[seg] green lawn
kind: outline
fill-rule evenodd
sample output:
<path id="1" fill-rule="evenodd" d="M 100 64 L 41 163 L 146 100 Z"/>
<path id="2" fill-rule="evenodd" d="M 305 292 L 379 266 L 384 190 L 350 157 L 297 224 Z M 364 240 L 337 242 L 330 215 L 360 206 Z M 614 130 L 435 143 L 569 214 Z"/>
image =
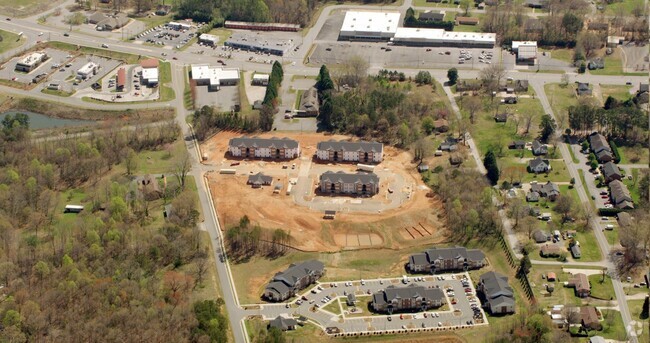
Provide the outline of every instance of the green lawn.
<path id="1" fill-rule="evenodd" d="M 611 279 L 608 275 L 605 276 L 604 282 L 600 282 L 603 281 L 602 274 L 596 274 L 588 276 L 591 287 L 591 296 L 601 299 L 610 299 L 610 297 L 614 297 L 614 291 Z"/>
<path id="2" fill-rule="evenodd" d="M 425 0 L 413 0 L 412 6 L 415 7 L 454 7 L 458 6 L 453 4 L 453 1 L 447 0 L 443 0 L 439 3 L 432 2 L 428 2 Z"/>
<path id="3" fill-rule="evenodd" d="M 644 0 L 619 0 L 606 5 L 604 10 L 605 14 L 610 15 L 617 15 L 621 14 L 626 15 L 630 15 L 638 8 L 642 9 L 644 4 Z"/>
<path id="4" fill-rule="evenodd" d="M 300 108 L 301 98 L 304 92 L 303 90 L 296 90 L 296 98 L 295 100 L 294 109 L 298 109 Z"/>
<path id="5" fill-rule="evenodd" d="M 166 16 L 158 16 L 154 15 L 147 17 L 137 18 L 137 20 L 142 22 L 145 23 L 147 29 L 160 25 L 161 25 L 173 20 L 173 16 L 170 14 Z"/>
<path id="6" fill-rule="evenodd" d="M 597 242 L 595 238 L 594 233 L 589 231 L 590 232 L 578 232 L 575 238 L 580 244 L 581 254 L 581 258 L 577 261 L 586 262 L 593 262 L 600 261 L 602 258 L 601 252 Z"/>
<path id="7" fill-rule="evenodd" d="M 185 149 L 184 141 L 178 140 L 170 145 L 168 149 L 163 149 L 155 151 L 144 151 L 138 154 L 136 162 L 137 167 L 135 169 L 134 174 L 160 174 L 171 173 L 178 160 L 182 155 L 182 154 Z M 125 168 L 121 163 L 118 168 Z"/>
<path id="8" fill-rule="evenodd" d="M 116 51 L 110 49 L 89 47 L 87 46 L 79 46 L 79 49 L 77 49 L 77 45 L 54 41 L 55 42 L 48 42 L 47 45 L 53 48 L 68 51 L 75 52 L 75 51 L 83 54 L 100 56 L 112 59 L 122 60 L 126 63 L 131 64 L 136 64 L 144 56 L 140 56 Z"/>
<path id="9" fill-rule="evenodd" d="M 648 327 L 648 318 L 641 318 L 640 313 L 641 315 L 644 300 L 628 300 L 628 306 L 630 311 L 631 319 L 642 323 L 642 332 L 639 336 L 639 342 L 650 342 L 650 331 Z M 645 291 L 647 292 L 647 288 Z"/>
<path id="10" fill-rule="evenodd" d="M 339 301 L 339 298 L 335 298 L 335 299 L 325 306 L 324 305 L 323 310 L 325 310 L 336 315 L 340 315 L 341 313 L 341 309 Z"/>
<path id="11" fill-rule="evenodd" d="M 542 48 L 541 51 L 544 52 L 550 53 L 550 57 L 554 59 L 555 59 L 569 63 L 573 63 L 574 51 L 573 49 L 566 49 L 562 48 L 552 49 L 546 49 Z"/>
<path id="12" fill-rule="evenodd" d="M 21 45 L 25 42 L 25 37 L 20 37 L 16 34 L 6 31 L 0 29 L 0 36 L 2 39 L 0 42 L 0 54 L 15 48 Z"/>
<path id="13" fill-rule="evenodd" d="M 621 155 L 621 159 L 620 164 L 641 164 L 648 165 L 650 152 L 648 148 L 645 148 L 639 145 L 633 147 L 623 146 L 618 146 L 619 154 Z"/>
<path id="14" fill-rule="evenodd" d="M 16 17 L 23 17 L 46 11 L 51 6 L 55 3 L 53 2 L 44 1 L 36 0 L 17 0 L 13 1 L 9 0 L 0 0 L 0 13 L 7 16 Z"/>
<path id="15" fill-rule="evenodd" d="M 575 296 L 573 288 L 567 288 L 563 286 L 563 282 L 568 281 L 570 274 L 563 272 L 561 266 L 551 266 L 533 265 L 533 267 L 528 275 L 529 281 L 533 284 L 532 288 L 541 308 L 558 304 L 573 305 L 581 305 L 582 301 L 581 298 Z M 546 275 L 550 272 L 554 272 L 557 278 L 555 282 L 549 282 L 546 278 L 542 279 L 542 274 Z M 544 284 L 554 284 L 554 291 L 551 293 L 548 292 Z"/>
<path id="16" fill-rule="evenodd" d="M 614 230 L 605 230 L 604 233 L 607 240 L 610 245 L 615 245 L 619 243 L 619 239 L 618 234 L 619 229 L 616 224 Z"/>
<path id="17" fill-rule="evenodd" d="M 526 171 L 522 177 L 522 182 L 527 182 L 536 181 L 544 183 L 548 181 L 557 182 L 569 182 L 571 178 L 567 168 L 563 160 L 550 160 L 552 170 L 547 174 L 544 173 L 540 174 L 536 174 Z M 498 162 L 501 171 L 511 168 L 527 169 L 528 160 L 521 160 L 518 158 L 512 158 L 506 157 L 504 158 L 500 158 Z"/>
<path id="18" fill-rule="evenodd" d="M 191 91 L 189 80 L 188 69 L 190 67 L 184 67 L 184 92 L 183 96 L 184 106 L 186 110 L 193 110 L 194 108 L 194 100 L 192 96 Z"/>
<path id="19" fill-rule="evenodd" d="M 171 86 L 172 79 L 171 74 L 171 66 L 170 62 L 161 62 L 159 66 L 159 75 L 160 79 L 159 81 L 160 85 L 159 87 L 160 95 L 158 101 L 164 102 L 172 100 L 175 96 L 175 92 Z"/>
<path id="20" fill-rule="evenodd" d="M 75 93 L 73 92 L 67 92 L 60 90 L 54 90 L 46 88 L 45 88 L 41 90 L 42 93 L 52 95 L 63 97 L 69 97 Z"/>
<path id="21" fill-rule="evenodd" d="M 620 49 L 614 49 L 612 55 L 599 54 L 603 57 L 605 64 L 605 69 L 589 70 L 588 73 L 595 75 L 621 75 L 623 72 L 623 63 Z"/>
<path id="22" fill-rule="evenodd" d="M 622 101 L 626 100 L 632 96 L 629 91 L 631 88 L 631 86 L 619 85 L 600 85 L 603 102 L 610 96 L 618 100 Z"/>
<path id="23" fill-rule="evenodd" d="M 625 328 L 620 312 L 615 310 L 602 310 L 604 320 L 602 321 L 603 329 L 602 331 L 592 333 L 595 335 L 599 335 L 607 339 L 613 339 L 621 341 L 624 341 L 627 336 Z"/>
<path id="24" fill-rule="evenodd" d="M 219 37 L 218 45 L 222 45 L 232 34 L 232 30 L 231 30 L 224 28 L 216 28 L 209 31 L 209 34 L 211 34 Z"/>
<path id="25" fill-rule="evenodd" d="M 545 92 L 552 108 L 556 116 L 561 113 L 567 113 L 568 107 L 573 106 L 578 104 L 578 102 L 575 91 L 575 84 L 570 84 L 564 87 L 559 84 L 545 84 Z"/>
<path id="26" fill-rule="evenodd" d="M 630 180 L 626 178 L 622 181 L 627 187 L 629 191 L 634 203 L 638 205 L 640 198 L 640 194 L 638 185 L 639 181 L 637 180 Z"/>

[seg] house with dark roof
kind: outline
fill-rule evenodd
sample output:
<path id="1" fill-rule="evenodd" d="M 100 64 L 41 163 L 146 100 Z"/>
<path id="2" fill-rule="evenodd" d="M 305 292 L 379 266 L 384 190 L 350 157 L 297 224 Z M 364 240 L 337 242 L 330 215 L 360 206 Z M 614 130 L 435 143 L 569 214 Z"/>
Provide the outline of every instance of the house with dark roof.
<path id="1" fill-rule="evenodd" d="M 549 160 L 542 159 L 541 157 L 537 157 L 537 158 L 529 160 L 528 165 L 528 171 L 532 173 L 545 173 L 550 171 L 551 170 L 551 166 Z"/>
<path id="2" fill-rule="evenodd" d="M 329 141 L 318 142 L 316 156 L 319 161 L 342 162 L 380 163 L 383 158 L 383 143 L 361 141 L 353 142 L 329 140 Z"/>
<path id="3" fill-rule="evenodd" d="M 519 150 L 525 149 L 525 145 L 526 145 L 525 141 L 519 140 L 515 141 L 513 141 L 509 146 L 510 149 L 514 149 Z"/>
<path id="4" fill-rule="evenodd" d="M 409 272 L 416 273 L 437 273 L 451 271 L 478 269 L 485 265 L 485 255 L 479 249 L 467 249 L 464 247 L 457 246 L 446 248 L 431 248 L 421 253 L 417 253 L 410 256 L 406 267 Z"/>
<path id="5" fill-rule="evenodd" d="M 601 169 L 605 182 L 608 183 L 614 180 L 621 180 L 623 176 L 620 170 L 616 164 L 611 161 L 602 165 Z"/>
<path id="6" fill-rule="evenodd" d="M 90 24 L 96 24 L 102 21 L 108 17 L 109 16 L 105 13 L 98 11 L 94 13 L 87 17 L 87 22 Z"/>
<path id="7" fill-rule="evenodd" d="M 581 250 L 579 245 L 575 244 L 570 247 L 570 251 L 574 259 L 578 259 L 581 258 Z"/>
<path id="8" fill-rule="evenodd" d="M 439 119 L 435 121 L 434 122 L 434 129 L 436 132 L 440 132 L 443 133 L 448 131 L 449 129 L 449 123 L 447 120 L 443 119 Z"/>
<path id="9" fill-rule="evenodd" d="M 580 96 L 591 96 L 592 94 L 592 90 L 589 85 L 589 83 L 578 83 L 577 91 L 577 95 Z"/>
<path id="10" fill-rule="evenodd" d="M 379 193 L 379 177 L 373 173 L 346 173 L 342 171 L 336 172 L 328 171 L 320 175 L 319 189 L 322 193 L 333 194 L 340 194 L 363 195 L 370 196 Z"/>
<path id="11" fill-rule="evenodd" d="M 633 209 L 634 205 L 633 200 L 627 187 L 624 183 L 618 180 L 613 180 L 608 184 L 610 189 L 610 195 L 612 203 L 616 208 L 623 209 Z"/>
<path id="12" fill-rule="evenodd" d="M 541 9 L 546 7 L 548 2 L 545 0 L 525 0 L 525 6 L 532 8 Z"/>
<path id="13" fill-rule="evenodd" d="M 531 182 L 531 192 L 537 192 L 540 196 L 548 199 L 554 202 L 560 194 L 560 190 L 558 185 L 548 180 L 547 183 L 541 184 L 535 181 Z"/>
<path id="14" fill-rule="evenodd" d="M 545 257 L 556 257 L 560 256 L 561 252 L 561 251 L 560 247 L 554 244 L 546 244 L 540 248 L 540 256 Z"/>
<path id="15" fill-rule="evenodd" d="M 550 236 L 549 235 L 549 234 L 541 230 L 536 230 L 532 233 L 532 237 L 536 243 L 543 243 L 547 242 Z"/>
<path id="16" fill-rule="evenodd" d="M 540 195 L 538 192 L 534 191 L 531 191 L 526 194 L 526 201 L 529 202 L 538 202 L 540 197 Z"/>
<path id="17" fill-rule="evenodd" d="M 346 299 L 346 304 L 349 306 L 355 306 L 355 304 L 357 300 L 355 294 L 352 292 L 351 292 L 347 294 Z"/>
<path id="18" fill-rule="evenodd" d="M 96 23 L 96 29 L 100 31 L 103 30 L 107 31 L 119 29 L 129 23 L 130 19 L 128 17 L 125 13 L 119 13 L 115 15 L 108 15 L 103 19 Z"/>
<path id="19" fill-rule="evenodd" d="M 263 296 L 270 301 L 279 302 L 290 298 L 298 292 L 318 280 L 324 273 L 324 264 L 317 260 L 310 260 L 291 265 L 285 271 L 279 272 L 273 277 L 271 281 L 266 287 Z"/>
<path id="20" fill-rule="evenodd" d="M 311 88 L 303 92 L 301 97 L 299 109 L 295 116 L 304 117 L 314 117 L 318 116 L 319 112 L 319 106 L 318 93 L 316 87 L 311 87 Z"/>
<path id="21" fill-rule="evenodd" d="M 507 121 L 509 114 L 507 113 L 499 113 L 494 116 L 495 123 L 496 122 L 503 122 L 503 123 L 507 122 Z"/>
<path id="22" fill-rule="evenodd" d="M 491 271 L 481 275 L 476 291 L 481 292 L 485 300 L 484 306 L 492 314 L 511 314 L 515 312 L 515 302 L 513 289 L 509 285 L 507 276 Z"/>
<path id="23" fill-rule="evenodd" d="M 262 174 L 264 173 L 258 172 L 257 174 L 248 176 L 247 184 L 251 185 L 254 188 L 259 188 L 264 185 L 271 185 L 272 181 L 273 181 L 273 177 Z"/>
<path id="24" fill-rule="evenodd" d="M 300 154 L 300 147 L 297 141 L 287 138 L 277 138 L 240 137 L 230 139 L 228 149 L 229 153 L 234 157 L 251 158 L 289 159 L 297 158 Z"/>
<path id="25" fill-rule="evenodd" d="M 428 288 L 419 285 L 411 284 L 409 286 L 403 287 L 397 287 L 393 285 L 388 286 L 385 290 L 374 293 L 372 297 L 371 308 L 377 312 L 391 314 L 395 312 L 410 311 L 424 311 L 442 306 L 446 301 L 445 295 L 440 288 Z"/>
<path id="26" fill-rule="evenodd" d="M 597 159 L 601 163 L 605 163 L 613 160 L 614 158 L 611 148 L 606 138 L 602 135 L 598 133 L 592 133 L 588 138 L 592 152 L 594 153 Z"/>
<path id="27" fill-rule="evenodd" d="M 419 20 L 432 21 L 443 21 L 445 16 L 445 12 L 443 10 L 442 12 L 438 11 L 427 10 L 427 11 L 420 13 L 419 17 Z"/>
<path id="28" fill-rule="evenodd" d="M 532 151 L 533 155 L 537 156 L 542 155 L 546 155 L 548 152 L 548 146 L 544 144 L 543 144 L 537 140 L 532 141 Z"/>
<path id="29" fill-rule="evenodd" d="M 603 329 L 603 327 L 599 320 L 599 317 L 595 307 L 593 306 L 584 306 L 580 308 L 580 318 L 582 326 L 595 331 L 599 331 Z"/>
<path id="30" fill-rule="evenodd" d="M 568 280 L 566 285 L 570 288 L 574 288 L 576 296 L 583 298 L 590 296 L 590 284 L 587 275 L 583 273 L 576 273 Z"/>
<path id="31" fill-rule="evenodd" d="M 274 327 L 279 329 L 282 331 L 296 330 L 295 329 L 297 325 L 297 321 L 293 318 L 289 318 L 281 316 L 279 316 L 269 321 L 268 328 Z"/>
<path id="32" fill-rule="evenodd" d="M 529 83 L 528 80 L 515 80 L 514 84 L 514 88 L 515 92 L 527 92 L 529 87 Z"/>

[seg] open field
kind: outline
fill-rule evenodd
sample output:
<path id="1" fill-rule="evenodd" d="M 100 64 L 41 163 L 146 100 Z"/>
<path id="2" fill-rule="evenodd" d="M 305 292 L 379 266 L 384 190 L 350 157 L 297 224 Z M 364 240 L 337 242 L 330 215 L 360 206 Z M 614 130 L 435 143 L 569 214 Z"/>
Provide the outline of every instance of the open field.
<path id="1" fill-rule="evenodd" d="M 571 305 L 582 305 L 582 299 L 574 295 L 574 288 L 568 288 L 563 286 L 563 282 L 568 281 L 572 276 L 568 273 L 564 273 L 561 266 L 550 266 L 534 265 L 529 274 L 529 279 L 532 284 L 534 293 L 538 300 L 540 307 L 544 308 L 544 307 L 562 304 L 566 306 Z M 554 272 L 556 274 L 557 278 L 555 282 L 550 282 L 546 279 L 546 275 L 550 272 Z M 549 293 L 544 285 L 548 285 L 553 283 L 554 289 L 553 293 Z M 545 278 L 541 278 L 543 274 Z"/>
<path id="2" fill-rule="evenodd" d="M 628 99 L 632 96 L 629 91 L 632 86 L 618 85 L 600 85 L 601 93 L 603 101 L 604 103 L 609 95 L 616 99 L 620 101 L 624 101 Z"/>
<path id="3" fill-rule="evenodd" d="M 555 59 L 569 63 L 573 63 L 574 51 L 573 49 L 561 48 L 550 49 L 540 48 L 539 50 L 543 52 L 547 52 L 548 55 L 549 53 L 551 58 Z"/>
<path id="4" fill-rule="evenodd" d="M 573 106 L 578 104 L 578 102 L 575 91 L 575 84 L 570 84 L 564 87 L 559 84 L 546 84 L 544 87 L 551 106 L 556 116 L 560 114 L 567 114 L 568 107 Z"/>
<path id="5" fill-rule="evenodd" d="M 59 0 L 52 1 L 32 0 L 17 0 L 13 1 L 9 0 L 0 0 L 0 13 L 4 15 L 15 17 L 23 17 L 36 14 L 36 13 L 43 12 L 63 2 Z"/>
<path id="6" fill-rule="evenodd" d="M 648 165 L 649 161 L 650 150 L 639 145 L 633 147 L 623 146 L 619 146 L 618 148 L 621 159 L 620 164 L 643 164 Z"/>
<path id="7" fill-rule="evenodd" d="M 101 48 L 97 48 L 86 46 L 79 46 L 79 49 L 76 45 L 60 42 L 55 41 L 37 45 L 39 50 L 48 46 L 52 48 L 68 51 L 75 52 L 82 54 L 99 56 L 112 59 L 121 60 L 128 64 L 137 64 L 141 58 L 147 58 L 144 56 L 140 56 L 126 53 L 118 52 L 113 50 Z"/>
<path id="8" fill-rule="evenodd" d="M 8 51 L 17 47 L 21 45 L 25 42 L 25 38 L 19 36 L 11 32 L 0 30 L 0 36 L 2 39 L 0 42 L 0 53 Z"/>
<path id="9" fill-rule="evenodd" d="M 548 181 L 557 182 L 570 182 L 570 175 L 563 160 L 550 160 L 551 170 L 548 174 L 544 173 L 538 174 L 528 172 L 527 167 L 529 159 L 523 159 L 507 157 L 498 160 L 499 168 L 502 170 L 507 170 L 511 168 L 522 169 L 525 171 L 522 176 L 521 181 L 527 183 L 527 182 L 536 181 L 543 183 Z"/>
<path id="10" fill-rule="evenodd" d="M 302 158 L 286 162 L 244 161 L 238 166 L 246 175 L 230 175 L 210 174 L 209 179 L 222 227 L 226 229 L 237 223 L 243 215 L 247 215 L 251 222 L 268 229 L 281 228 L 290 232 L 292 239 L 291 246 L 308 251 L 337 251 L 342 248 L 376 247 L 397 248 L 444 240 L 443 224 L 438 217 L 442 212 L 436 200 L 426 197 L 427 190 L 413 163 L 411 154 L 385 145 L 384 160 L 377 168 L 381 172 L 389 169 L 395 178 L 403 179 L 406 188 L 396 189 L 391 197 L 404 193 L 408 187 L 410 195 L 393 209 L 388 209 L 379 213 L 357 212 L 350 208 L 365 206 L 363 202 L 386 205 L 388 196 L 387 187 L 393 177 L 389 176 L 380 182 L 380 193 L 369 199 L 358 200 L 348 197 L 328 197 L 314 196 L 313 191 L 317 181 L 318 170 L 330 169 L 322 164 L 310 162 L 318 141 L 330 139 L 347 139 L 347 136 L 325 136 L 321 134 L 304 134 L 284 133 L 281 135 L 300 141 Z M 297 204 L 293 193 L 290 197 L 283 192 L 274 195 L 270 188 L 254 189 L 246 185 L 247 174 L 263 171 L 285 185 L 293 178 L 297 178 L 299 172 L 308 177 L 305 194 L 295 195 L 299 201 L 306 202 L 310 206 Z M 233 160 L 229 161 L 225 154 L 229 139 L 242 135 L 230 132 L 221 132 L 202 145 L 202 151 L 209 156 L 208 164 L 227 169 Z M 337 210 L 336 220 L 324 220 L 322 210 L 311 210 L 312 205 L 317 207 L 324 202 L 333 202 L 329 206 Z M 417 238 L 410 236 L 404 228 L 424 226 Z M 351 171 L 355 169 L 354 164 L 339 164 L 335 170 L 343 168 Z M 283 169 L 282 164 L 289 165 L 295 163 L 297 167 Z M 299 185 L 294 188 L 297 193 Z"/>
<path id="11" fill-rule="evenodd" d="M 602 310 L 604 321 L 602 322 L 603 330 L 599 332 L 594 332 L 594 335 L 599 335 L 607 339 L 612 339 L 620 341 L 624 341 L 627 335 L 620 312 L 616 310 Z"/>
<path id="12" fill-rule="evenodd" d="M 595 274 L 589 276 L 589 282 L 591 286 L 591 296 L 601 299 L 607 300 L 614 296 L 614 291 L 611 279 L 609 276 L 605 276 L 604 281 L 601 274 Z"/>
<path id="13" fill-rule="evenodd" d="M 622 0 L 620 1 L 615 1 L 610 3 L 604 2 L 601 4 L 605 6 L 604 14 L 611 15 L 623 15 L 623 16 L 632 14 L 639 9 L 642 11 L 644 4 L 644 0 Z"/>
<path id="14" fill-rule="evenodd" d="M 594 233 L 589 231 L 590 232 L 577 232 L 575 239 L 580 243 L 581 253 L 581 257 L 578 261 L 587 262 L 591 262 L 600 261 L 602 258 L 601 252 L 596 240 Z"/>

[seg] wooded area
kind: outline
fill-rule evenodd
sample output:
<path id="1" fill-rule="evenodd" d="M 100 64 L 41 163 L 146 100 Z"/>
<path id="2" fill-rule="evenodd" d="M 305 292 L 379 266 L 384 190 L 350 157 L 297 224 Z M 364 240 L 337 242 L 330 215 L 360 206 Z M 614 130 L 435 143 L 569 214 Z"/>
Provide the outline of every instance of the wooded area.
<path id="1" fill-rule="evenodd" d="M 128 130 L 99 131 L 88 137 L 56 140 L 40 143 L 30 140 L 29 123 L 22 115 L 4 121 L 0 138 L 0 283 L 3 287 L 0 294 L 1 341 L 12 342 L 40 341 L 72 342 L 221 341 L 227 326 L 218 304 L 209 305 L 209 317 L 192 305 L 194 291 L 203 287 L 208 266 L 208 248 L 201 242 L 196 223 L 199 217 L 195 196 L 185 180 L 189 169 L 186 152 L 178 156 L 172 155 L 169 146 L 178 140 L 181 131 L 174 122 Z M 137 170 L 135 155 L 153 150 L 166 150 L 175 161 L 157 197 L 146 197 L 128 174 Z M 63 208 L 69 204 L 85 206 L 81 213 L 64 213 Z M 172 211 L 164 221 L 161 211 L 163 204 L 171 205 Z"/>

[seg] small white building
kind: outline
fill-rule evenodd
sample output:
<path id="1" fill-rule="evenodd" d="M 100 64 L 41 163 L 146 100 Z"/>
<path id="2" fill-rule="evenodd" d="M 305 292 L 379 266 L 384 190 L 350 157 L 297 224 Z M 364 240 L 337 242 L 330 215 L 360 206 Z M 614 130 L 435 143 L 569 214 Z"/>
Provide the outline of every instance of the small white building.
<path id="1" fill-rule="evenodd" d="M 267 86 L 269 81 L 269 75 L 267 74 L 259 74 L 257 73 L 253 75 L 252 80 L 252 85 L 254 85 Z"/>
<path id="2" fill-rule="evenodd" d="M 96 74 L 99 68 L 98 64 L 94 62 L 88 62 L 88 63 L 81 67 L 77 72 L 77 78 L 84 80 L 88 79 Z"/>
<path id="3" fill-rule="evenodd" d="M 339 40 L 388 40 L 394 36 L 400 22 L 401 13 L 397 12 L 384 12 L 362 11 L 347 11 L 339 34 Z"/>
<path id="4" fill-rule="evenodd" d="M 143 82 L 147 84 L 149 86 L 154 86 L 158 84 L 159 82 L 159 73 L 157 68 L 146 68 L 142 70 L 142 78 Z"/>
<path id="5" fill-rule="evenodd" d="M 537 41 L 512 41 L 512 50 L 516 53 L 517 57 L 517 63 L 521 62 L 529 64 L 534 64 L 537 56 Z"/>
<path id="6" fill-rule="evenodd" d="M 215 46 L 219 43 L 220 37 L 215 35 L 209 34 L 201 34 L 198 39 L 199 43 L 201 43 L 206 44 L 211 46 Z"/>
<path id="7" fill-rule="evenodd" d="M 48 59 L 47 53 L 42 52 L 34 52 L 21 59 L 16 63 L 15 70 L 23 72 L 30 72 L 38 67 L 42 63 Z"/>
<path id="8" fill-rule="evenodd" d="M 192 25 L 186 23 L 176 22 L 171 22 L 167 24 L 167 26 L 175 30 L 188 30 L 192 28 Z"/>
<path id="9" fill-rule="evenodd" d="M 229 68 L 215 67 L 204 64 L 196 64 L 191 66 L 191 78 L 196 81 L 197 85 L 207 85 L 209 90 L 219 90 L 222 85 L 234 85 L 238 84 L 240 77 L 239 68 Z"/>

